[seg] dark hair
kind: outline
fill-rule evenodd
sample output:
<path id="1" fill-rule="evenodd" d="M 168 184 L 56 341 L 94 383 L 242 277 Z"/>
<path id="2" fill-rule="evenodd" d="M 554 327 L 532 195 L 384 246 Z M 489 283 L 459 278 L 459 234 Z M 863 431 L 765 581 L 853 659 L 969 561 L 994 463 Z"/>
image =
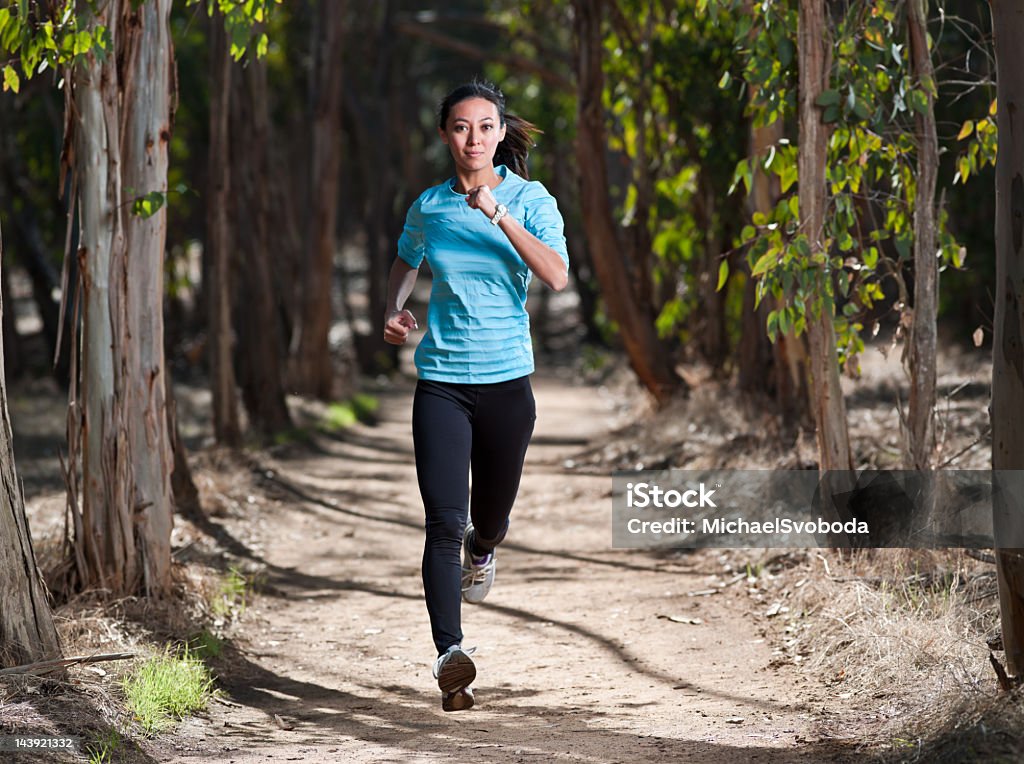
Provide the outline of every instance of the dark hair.
<path id="1" fill-rule="evenodd" d="M 535 145 L 532 135 L 543 132 L 531 123 L 505 111 L 505 97 L 496 85 L 485 80 L 474 80 L 452 90 L 442 101 L 439 108 L 438 124 L 441 129 L 445 131 L 451 108 L 462 101 L 473 98 L 482 98 L 491 102 L 497 107 L 501 125 L 506 126 L 505 138 L 499 143 L 493 161 L 494 165 L 505 164 L 514 172 L 524 178 L 529 179 L 527 164 L 529 150 Z"/>

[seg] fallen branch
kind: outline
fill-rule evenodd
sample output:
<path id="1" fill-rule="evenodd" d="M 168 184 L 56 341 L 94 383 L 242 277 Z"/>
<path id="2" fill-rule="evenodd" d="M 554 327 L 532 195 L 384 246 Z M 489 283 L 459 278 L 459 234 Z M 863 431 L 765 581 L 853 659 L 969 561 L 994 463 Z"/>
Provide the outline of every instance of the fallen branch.
<path id="1" fill-rule="evenodd" d="M 112 653 L 98 655 L 73 657 L 69 658 L 55 659 L 17 666 L 8 668 L 0 669 L 0 675 L 11 675 L 42 674 L 73 665 L 118 660 L 127 660 L 135 657 L 135 653 Z"/>
<path id="2" fill-rule="evenodd" d="M 990 662 L 997 676 L 998 682 L 1003 691 L 1009 692 L 1021 684 L 1021 677 L 1009 677 L 1004 668 L 991 651 L 989 655 Z"/>
<path id="3" fill-rule="evenodd" d="M 964 551 L 967 556 L 985 563 L 994 564 L 996 561 L 994 555 L 983 551 L 970 548 L 966 548 Z"/>

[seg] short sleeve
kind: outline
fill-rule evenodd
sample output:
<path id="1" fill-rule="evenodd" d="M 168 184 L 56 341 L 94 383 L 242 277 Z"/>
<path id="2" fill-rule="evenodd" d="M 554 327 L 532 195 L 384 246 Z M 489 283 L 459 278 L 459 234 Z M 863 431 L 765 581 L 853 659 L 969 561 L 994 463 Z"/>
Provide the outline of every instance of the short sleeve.
<path id="1" fill-rule="evenodd" d="M 524 227 L 538 239 L 559 254 L 568 267 L 568 256 L 564 230 L 564 223 L 555 199 L 540 182 L 530 182 L 528 193 L 524 201 Z"/>
<path id="2" fill-rule="evenodd" d="M 410 208 L 407 214 L 403 231 L 398 240 L 398 256 L 413 268 L 418 268 L 423 260 L 425 251 L 423 228 L 423 219 L 421 207 L 421 198 L 418 198 Z"/>

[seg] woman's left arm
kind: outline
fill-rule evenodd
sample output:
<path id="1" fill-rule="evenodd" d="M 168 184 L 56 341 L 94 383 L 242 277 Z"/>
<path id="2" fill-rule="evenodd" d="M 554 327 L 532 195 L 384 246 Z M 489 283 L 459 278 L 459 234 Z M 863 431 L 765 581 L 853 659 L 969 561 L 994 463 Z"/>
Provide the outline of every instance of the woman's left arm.
<path id="1" fill-rule="evenodd" d="M 512 246 L 531 271 L 548 286 L 556 291 L 562 291 L 568 284 L 568 267 L 560 254 L 539 239 L 520 222 L 507 213 L 499 221 L 497 225 L 504 232 Z M 472 207 L 480 210 L 488 219 L 493 218 L 497 208 L 497 203 L 489 187 L 485 185 L 468 190 L 467 203 Z"/>

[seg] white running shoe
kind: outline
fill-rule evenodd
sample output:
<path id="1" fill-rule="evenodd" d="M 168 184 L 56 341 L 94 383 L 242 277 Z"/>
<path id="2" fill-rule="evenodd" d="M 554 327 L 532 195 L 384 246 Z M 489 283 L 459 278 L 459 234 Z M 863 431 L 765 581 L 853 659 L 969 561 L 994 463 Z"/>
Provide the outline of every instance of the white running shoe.
<path id="1" fill-rule="evenodd" d="M 467 523 L 463 545 L 462 580 L 461 588 L 463 600 L 471 604 L 479 604 L 485 599 L 493 584 L 495 576 L 496 563 L 494 550 L 483 557 L 475 557 L 470 550 L 470 538 L 473 528 L 472 523 Z"/>
<path id="2" fill-rule="evenodd" d="M 449 647 L 446 652 L 440 655 L 434 663 L 433 676 L 437 679 L 439 688 L 443 691 L 443 710 L 462 710 L 473 706 L 473 696 L 469 687 L 476 675 L 475 665 L 470 656 L 476 648 L 463 649 L 458 643 Z"/>

